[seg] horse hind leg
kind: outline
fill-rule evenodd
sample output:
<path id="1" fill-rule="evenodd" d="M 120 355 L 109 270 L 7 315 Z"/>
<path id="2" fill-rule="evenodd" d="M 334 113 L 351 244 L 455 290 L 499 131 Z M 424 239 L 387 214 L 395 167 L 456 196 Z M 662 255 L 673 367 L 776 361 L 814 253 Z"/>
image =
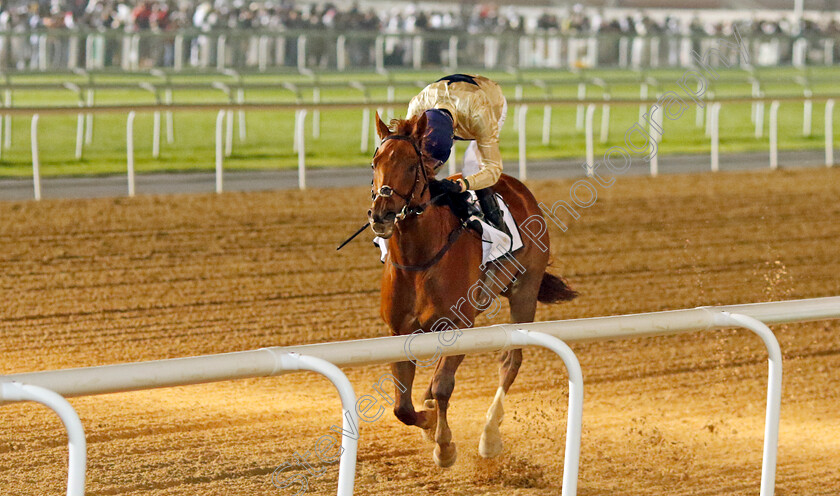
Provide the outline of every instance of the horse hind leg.
<path id="1" fill-rule="evenodd" d="M 503 352 L 500 358 L 499 381 L 499 386 L 493 401 L 486 415 L 486 422 L 479 443 L 479 454 L 485 458 L 493 458 L 502 453 L 503 445 L 500 430 L 500 425 L 504 415 L 503 402 L 504 398 L 516 378 L 522 362 L 522 349 L 514 349 Z M 512 319 L 514 323 L 532 322 L 535 316 L 538 286 L 529 284 L 520 286 L 510 297 L 510 303 Z"/>
<path id="2" fill-rule="evenodd" d="M 437 424 L 435 432 L 435 439 L 436 445 L 433 454 L 433 458 L 438 466 L 444 468 L 451 467 L 455 462 L 457 457 L 456 446 L 452 439 L 452 435 L 447 419 L 447 414 L 450 398 L 454 388 L 455 371 L 464 359 L 464 355 L 444 357 L 443 363 L 436 372 L 431 389 L 437 408 Z"/>
<path id="3" fill-rule="evenodd" d="M 500 428 L 504 413 L 503 401 L 518 372 L 522 359 L 522 349 L 514 349 L 506 351 L 501 355 L 500 376 L 500 383 L 495 396 L 486 414 L 486 422 L 479 443 L 479 454 L 485 458 L 492 458 L 497 456 L 502 452 L 503 444 L 501 437 Z"/>

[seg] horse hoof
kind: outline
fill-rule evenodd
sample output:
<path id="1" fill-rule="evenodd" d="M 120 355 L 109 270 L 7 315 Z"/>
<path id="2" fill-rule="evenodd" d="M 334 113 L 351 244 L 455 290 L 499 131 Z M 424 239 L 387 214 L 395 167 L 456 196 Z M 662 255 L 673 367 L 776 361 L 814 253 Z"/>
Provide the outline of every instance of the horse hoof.
<path id="1" fill-rule="evenodd" d="M 440 444 L 436 446 L 433 452 L 433 459 L 438 466 L 442 468 L 449 468 L 456 462 L 457 456 L 456 446 L 454 442 L 450 442 L 442 450 Z"/>
<path id="2" fill-rule="evenodd" d="M 503 444 L 499 430 L 497 426 L 494 427 L 486 426 L 481 436 L 478 450 L 480 455 L 484 458 L 493 458 L 501 454 L 503 448 Z"/>

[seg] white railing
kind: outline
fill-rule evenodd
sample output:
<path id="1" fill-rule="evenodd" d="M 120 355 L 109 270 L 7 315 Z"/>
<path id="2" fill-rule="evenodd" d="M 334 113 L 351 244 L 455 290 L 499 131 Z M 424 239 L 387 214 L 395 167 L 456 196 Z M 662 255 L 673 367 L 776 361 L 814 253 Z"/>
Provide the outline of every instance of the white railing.
<path id="1" fill-rule="evenodd" d="M 326 375 L 340 391 L 344 422 L 358 422 L 352 386 L 338 368 L 406 361 L 408 349 L 415 360 L 447 355 L 467 354 L 517 348 L 527 345 L 544 346 L 559 354 L 567 366 L 570 383 L 569 409 L 564 465 L 563 496 L 575 495 L 580 451 L 580 431 L 583 391 L 579 362 L 565 343 L 572 342 L 659 336 L 734 327 L 748 328 L 761 338 L 768 352 L 769 366 L 765 428 L 760 496 L 772 496 L 774 492 L 781 395 L 782 357 L 777 340 L 767 325 L 833 319 L 840 318 L 840 296 L 800 300 L 726 306 L 561 321 L 499 325 L 465 331 L 453 342 L 443 349 L 435 333 L 377 338 L 299 346 L 263 348 L 258 350 L 194 357 L 0 376 L 2 401 L 19 401 L 25 399 L 18 392 L 22 386 L 42 388 L 62 397 L 81 396 L 205 383 L 235 379 L 278 375 L 298 370 L 312 370 Z M 356 439 L 343 435 L 342 446 L 348 443 L 340 462 L 338 496 L 350 496 L 354 487 L 352 479 L 356 458 Z M 49 404 L 56 409 L 66 408 L 59 400 Z M 79 480 L 71 465 L 71 479 Z M 68 496 L 78 496 L 81 492 L 71 493 L 68 486 Z M 62 418 L 70 418 L 65 411 Z"/>
<path id="2" fill-rule="evenodd" d="M 372 101 L 366 98 L 365 102 L 317 103 L 262 103 L 103 105 L 83 108 L 92 124 L 92 115 L 106 113 L 124 113 L 128 115 L 126 139 L 128 195 L 133 196 L 135 192 L 134 183 L 133 123 L 134 115 L 139 112 L 151 112 L 158 117 L 163 110 L 168 116 L 178 111 L 203 111 L 216 112 L 215 155 L 216 192 L 223 192 L 223 157 L 230 156 L 232 148 L 233 118 L 237 114 L 242 124 L 245 111 L 294 111 L 295 124 L 293 147 L 298 156 L 298 183 L 300 189 L 306 189 L 305 136 L 306 117 L 308 112 L 317 115 L 330 110 L 361 110 L 364 119 L 361 128 L 361 140 L 363 152 L 374 136 L 370 130 L 371 111 L 375 109 L 382 115 L 386 110 L 405 105 L 405 102 L 385 101 Z M 835 99 L 840 95 L 720 97 L 705 102 L 708 110 L 707 123 L 711 148 L 711 171 L 719 170 L 720 113 L 722 105 L 744 103 L 763 105 L 770 101 L 769 132 L 769 164 L 772 169 L 778 167 L 778 110 L 781 103 L 802 103 L 809 112 L 813 112 L 813 102 L 825 102 L 825 164 L 830 167 L 834 164 L 833 112 Z M 594 129 L 594 106 L 599 104 L 604 107 L 602 114 L 601 141 L 606 141 L 605 129 L 609 129 L 609 106 L 614 105 L 651 105 L 657 101 L 648 99 L 570 99 L 556 98 L 528 99 L 520 98 L 508 102 L 514 109 L 516 131 L 518 135 L 519 178 L 527 179 L 527 113 L 529 105 L 538 106 L 549 109 L 553 106 L 582 106 L 587 162 L 591 168 L 595 156 Z M 74 107 L 14 107 L 1 110 L 8 116 L 19 115 L 31 116 L 31 140 L 34 199 L 41 199 L 40 164 L 38 150 L 38 120 L 41 115 L 55 115 L 78 114 L 79 109 Z M 664 135 L 662 109 L 651 114 L 649 124 L 651 135 L 658 145 Z M 160 120 L 156 118 L 153 130 L 153 142 L 159 149 L 161 129 Z M 548 136 L 551 125 L 551 113 L 546 113 L 543 122 L 542 136 Z M 659 171 L 658 158 L 655 154 L 650 161 L 650 174 L 655 177 Z M 81 145 L 83 133 L 77 129 L 77 151 Z M 763 112 L 757 112 L 762 120 L 763 128 Z"/>

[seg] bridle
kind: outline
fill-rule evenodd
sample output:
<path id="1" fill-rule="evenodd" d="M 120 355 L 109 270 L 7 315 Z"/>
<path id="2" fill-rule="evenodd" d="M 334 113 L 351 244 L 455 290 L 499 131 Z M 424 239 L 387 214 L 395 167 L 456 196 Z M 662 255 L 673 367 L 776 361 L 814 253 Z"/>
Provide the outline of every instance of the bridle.
<path id="1" fill-rule="evenodd" d="M 375 158 L 379 149 L 386 141 L 393 140 L 398 140 L 407 142 L 411 144 L 417 156 L 417 161 L 414 165 L 415 169 L 415 180 L 410 191 L 405 195 L 398 192 L 388 185 L 382 185 L 378 191 L 371 190 L 372 202 L 379 198 L 389 198 L 394 195 L 398 196 L 405 201 L 405 204 L 400 212 L 396 216 L 395 222 L 405 218 L 407 215 L 419 215 L 423 213 L 426 207 L 431 201 L 415 206 L 410 206 L 413 200 L 422 174 L 424 182 L 423 188 L 419 196 L 422 198 L 429 186 L 429 180 L 424 166 L 422 162 L 422 154 L 420 149 L 416 142 L 411 137 L 403 135 L 393 135 L 384 137 L 375 151 L 373 157 Z"/>

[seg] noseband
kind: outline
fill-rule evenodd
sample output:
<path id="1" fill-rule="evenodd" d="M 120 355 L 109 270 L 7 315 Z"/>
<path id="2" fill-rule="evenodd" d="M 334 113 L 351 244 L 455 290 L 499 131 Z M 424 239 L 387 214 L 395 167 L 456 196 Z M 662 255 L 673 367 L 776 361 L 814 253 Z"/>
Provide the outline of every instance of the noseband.
<path id="1" fill-rule="evenodd" d="M 421 198 L 428 188 L 429 182 L 425 168 L 422 163 L 422 157 L 421 150 L 413 139 L 408 136 L 402 135 L 391 135 L 382 140 L 374 153 L 374 158 L 377 154 L 379 149 L 386 141 L 393 140 L 405 141 L 411 144 L 417 156 L 417 161 L 414 165 L 415 169 L 415 180 L 409 193 L 404 195 L 396 191 L 391 187 L 387 185 L 381 186 L 378 191 L 371 191 L 372 201 L 374 201 L 378 198 L 389 198 L 394 195 L 398 196 L 405 201 L 405 205 L 397 216 L 396 221 L 400 220 L 411 214 L 419 215 L 423 213 L 425 207 L 421 205 L 414 207 L 410 206 L 413 200 L 420 178 L 421 173 L 424 180 L 424 184 L 420 196 Z"/>

